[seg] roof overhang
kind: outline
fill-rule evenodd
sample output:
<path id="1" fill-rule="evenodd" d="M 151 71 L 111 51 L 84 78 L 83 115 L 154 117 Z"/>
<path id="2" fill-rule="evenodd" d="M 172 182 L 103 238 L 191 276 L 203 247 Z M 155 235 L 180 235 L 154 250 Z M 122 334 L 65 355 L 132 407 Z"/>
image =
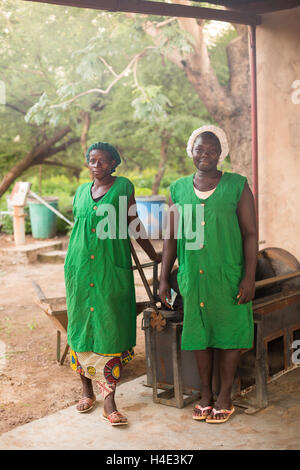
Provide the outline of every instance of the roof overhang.
<path id="1" fill-rule="evenodd" d="M 166 3 L 161 1 L 141 0 L 23 0 L 28 1 L 73 7 L 101 10 L 112 12 L 126 12 L 174 17 L 181 17 L 221 21 L 246 25 L 255 26 L 261 23 L 261 19 L 260 14 L 300 7 L 300 0 L 219 0 L 209 1 L 210 5 L 221 6 L 227 9 L 219 9 L 212 7 L 208 8 L 172 3 Z M 199 2 L 202 0 L 194 0 L 194 2 Z"/>
<path id="2" fill-rule="evenodd" d="M 300 7 L 300 0 L 237 0 L 215 0 L 213 1 L 209 1 L 208 3 L 216 5 L 221 5 L 232 10 L 248 12 L 249 13 L 260 14 Z M 202 0 L 192 0 L 196 2 L 200 2 Z"/>
<path id="3" fill-rule="evenodd" d="M 147 0 L 23 0 L 49 4 L 91 9 L 113 12 L 126 12 L 164 16 L 177 17 L 181 17 L 221 21 L 254 26 L 260 24 L 260 17 L 253 12 L 249 13 L 247 11 L 227 10 L 212 8 L 208 8 L 170 3 L 149 1 Z"/>

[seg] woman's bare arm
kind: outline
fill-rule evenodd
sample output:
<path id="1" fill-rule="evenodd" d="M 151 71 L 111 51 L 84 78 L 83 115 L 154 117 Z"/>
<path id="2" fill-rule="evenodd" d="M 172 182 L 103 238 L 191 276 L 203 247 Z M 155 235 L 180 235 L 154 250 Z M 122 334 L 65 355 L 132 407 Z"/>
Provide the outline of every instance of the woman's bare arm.
<path id="1" fill-rule="evenodd" d="M 254 298 L 255 292 L 255 277 L 257 261 L 258 247 L 256 219 L 255 207 L 253 194 L 252 193 L 247 182 L 246 181 L 243 192 L 238 204 L 237 211 L 238 219 L 243 241 L 243 245 L 245 265 L 245 271 L 244 278 L 241 283 L 238 296 L 239 298 L 239 304 L 248 302 Z"/>
<path id="2" fill-rule="evenodd" d="M 135 221 L 136 232 L 139 233 L 139 236 L 135 238 L 137 242 L 141 247 L 147 254 L 151 260 L 159 262 L 161 261 L 161 254 L 156 252 L 152 244 L 148 238 L 145 228 L 143 224 L 140 220 L 137 213 L 136 206 L 136 202 L 134 192 L 133 192 L 130 198 L 128 207 L 128 211 L 130 211 L 130 215 L 128 215 L 128 225 Z"/>
<path id="3" fill-rule="evenodd" d="M 171 298 L 171 293 L 170 282 L 169 280 L 171 271 L 177 256 L 177 240 L 175 236 L 177 232 L 178 223 L 178 219 L 179 215 L 176 207 L 171 198 L 169 200 L 169 208 L 167 222 L 166 236 L 164 240 L 162 262 L 159 290 L 161 300 L 165 305 L 170 306 Z"/>

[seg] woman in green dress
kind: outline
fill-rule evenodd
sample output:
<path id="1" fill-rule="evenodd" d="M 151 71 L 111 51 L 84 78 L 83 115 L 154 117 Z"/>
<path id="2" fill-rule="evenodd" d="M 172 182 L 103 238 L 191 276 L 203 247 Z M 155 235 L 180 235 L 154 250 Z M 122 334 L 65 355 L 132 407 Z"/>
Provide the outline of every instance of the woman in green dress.
<path id="1" fill-rule="evenodd" d="M 143 227 L 137 216 L 135 207 L 134 186 L 127 178 L 111 175 L 122 160 L 116 148 L 106 142 L 99 142 L 90 146 L 86 155 L 88 165 L 93 177 L 93 181 L 82 185 L 76 191 L 73 203 L 73 210 L 75 222 L 70 239 L 64 268 L 68 317 L 67 337 L 71 352 L 71 368 L 80 373 L 83 389 L 82 397 L 76 408 L 78 412 L 86 412 L 92 408 L 96 399 L 93 389 L 93 381 L 97 384 L 104 399 L 104 410 L 103 417 L 113 425 L 127 424 L 127 418 L 118 411 L 115 402 L 115 389 L 120 380 L 122 367 L 134 357 L 133 347 L 136 343 L 136 302 L 128 227 L 133 221 L 140 236 L 137 241 L 151 259 L 159 262 L 162 256 L 157 254 L 147 237 Z"/>
<path id="2" fill-rule="evenodd" d="M 170 272 L 177 256 L 179 267 L 177 279 L 180 292 L 183 298 L 184 316 L 182 338 L 182 350 L 194 350 L 201 382 L 201 402 L 194 407 L 193 418 L 211 423 L 221 423 L 227 421 L 234 411 L 231 395 L 234 378 L 242 350 L 253 346 L 253 321 L 252 302 L 255 292 L 255 277 L 257 258 L 257 235 L 254 199 L 245 177 L 239 174 L 219 171 L 216 166 L 228 155 L 228 146 L 225 133 L 219 128 L 214 126 L 205 126 L 192 132 L 187 148 L 188 154 L 193 160 L 196 170 L 194 174 L 181 178 L 170 185 L 170 194 L 169 237 L 165 239 L 164 244 L 160 285 L 160 296 L 163 303 L 170 306 Z M 220 389 L 215 403 L 213 405 L 212 376 L 213 348 L 220 349 L 219 373 L 220 377 Z"/>

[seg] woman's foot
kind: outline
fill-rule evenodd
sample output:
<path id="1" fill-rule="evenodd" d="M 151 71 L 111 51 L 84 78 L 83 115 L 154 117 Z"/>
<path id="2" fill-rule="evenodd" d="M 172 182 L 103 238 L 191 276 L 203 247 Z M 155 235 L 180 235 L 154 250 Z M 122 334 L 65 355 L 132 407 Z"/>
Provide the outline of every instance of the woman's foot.
<path id="1" fill-rule="evenodd" d="M 94 395 L 92 381 L 89 379 L 83 376 L 81 376 L 82 386 L 82 397 L 79 401 L 75 409 L 79 412 L 84 412 L 88 411 L 93 407 L 96 400 L 96 396 Z"/>
<path id="2" fill-rule="evenodd" d="M 213 399 L 212 393 L 208 391 L 208 393 L 202 395 L 200 402 L 194 407 L 192 418 L 196 420 L 205 420 L 210 413 L 212 409 Z"/>
<path id="3" fill-rule="evenodd" d="M 222 409 L 218 410 L 214 408 L 212 410 L 210 414 L 206 419 L 206 423 L 210 423 L 217 424 L 223 423 L 229 420 L 230 416 L 235 412 L 235 408 L 233 406 L 229 409 Z"/>
<path id="4" fill-rule="evenodd" d="M 81 413 L 87 412 L 88 411 L 93 408 L 94 405 L 96 400 L 96 399 L 95 395 L 93 398 L 86 397 L 82 397 L 79 401 L 76 407 L 76 410 Z"/>
<path id="5" fill-rule="evenodd" d="M 230 396 L 220 396 L 220 394 L 214 406 L 214 410 L 213 410 L 208 418 L 214 420 L 212 421 L 217 421 L 219 420 L 223 422 L 228 419 L 231 413 L 230 413 L 233 408 L 233 404 Z M 221 412 L 224 411 L 223 413 Z"/>
<path id="6" fill-rule="evenodd" d="M 128 423 L 128 422 L 127 418 L 118 411 L 117 410 L 107 415 L 104 412 L 103 417 L 103 419 L 110 422 L 110 424 L 114 426 L 119 425 L 127 425 Z"/>
<path id="7" fill-rule="evenodd" d="M 123 425 L 128 424 L 128 422 L 127 418 L 118 411 L 117 408 L 114 398 L 115 398 L 115 392 L 111 392 L 104 400 L 104 411 L 103 415 L 104 419 L 108 421 L 113 425 Z"/>

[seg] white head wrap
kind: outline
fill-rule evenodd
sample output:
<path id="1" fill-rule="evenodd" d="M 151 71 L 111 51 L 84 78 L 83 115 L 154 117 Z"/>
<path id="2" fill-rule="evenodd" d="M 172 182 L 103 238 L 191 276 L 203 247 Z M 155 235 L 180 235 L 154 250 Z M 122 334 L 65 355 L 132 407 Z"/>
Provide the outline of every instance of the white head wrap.
<path id="1" fill-rule="evenodd" d="M 193 131 L 188 141 L 187 148 L 187 153 L 190 158 L 193 158 L 192 151 L 194 143 L 197 137 L 205 132 L 210 132 L 214 134 L 219 139 L 221 147 L 221 153 L 219 159 L 219 163 L 223 161 L 228 154 L 229 152 L 229 148 L 227 138 L 225 132 L 220 128 L 213 125 L 205 125 Z"/>

